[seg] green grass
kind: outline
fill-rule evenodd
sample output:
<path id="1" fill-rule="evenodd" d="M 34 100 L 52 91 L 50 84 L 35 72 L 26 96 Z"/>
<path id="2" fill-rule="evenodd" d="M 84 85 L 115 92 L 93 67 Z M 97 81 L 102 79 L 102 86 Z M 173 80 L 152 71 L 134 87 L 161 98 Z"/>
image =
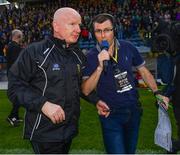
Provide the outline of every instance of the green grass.
<path id="1" fill-rule="evenodd" d="M 103 145 L 101 131 L 97 113 L 96 108 L 92 105 L 83 100 L 81 102 L 81 110 L 80 125 L 79 134 L 73 141 L 70 153 L 83 154 L 89 154 L 104 153 L 104 147 Z M 30 145 L 27 140 L 23 140 L 22 136 L 23 128 L 23 124 L 18 127 L 13 127 L 8 124 L 6 120 L 11 108 L 11 104 L 8 100 L 6 95 L 6 91 L 0 91 L 0 153 L 10 154 L 19 153 L 27 154 L 29 153 L 33 153 Z M 140 94 L 141 98 L 140 98 L 144 110 L 141 124 L 140 129 L 137 153 L 165 153 L 165 150 L 159 147 L 154 144 L 154 134 L 155 128 L 157 124 L 157 110 L 154 104 L 155 99 L 152 95 L 152 93 L 146 90 L 140 90 Z M 172 109 L 169 109 L 169 112 L 172 124 L 173 132 L 173 136 L 176 137 L 176 128 L 173 114 Z M 24 114 L 24 109 L 21 107 L 20 112 L 22 118 Z"/>

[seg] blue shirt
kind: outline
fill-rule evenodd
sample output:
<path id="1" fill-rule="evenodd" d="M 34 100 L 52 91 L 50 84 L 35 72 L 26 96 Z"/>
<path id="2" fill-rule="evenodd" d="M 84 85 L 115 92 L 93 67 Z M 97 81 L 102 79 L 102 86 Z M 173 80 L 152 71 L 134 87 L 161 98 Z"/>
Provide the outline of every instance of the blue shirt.
<path id="1" fill-rule="evenodd" d="M 108 61 L 107 73 L 102 72 L 102 73 L 98 82 L 97 89 L 97 93 L 101 100 L 105 101 L 109 107 L 117 108 L 130 106 L 138 102 L 138 93 L 136 88 L 135 87 L 135 80 L 133 75 L 132 66 L 139 67 L 145 64 L 144 60 L 143 60 L 138 51 L 131 43 L 124 41 L 117 42 L 118 49 L 117 52 L 117 65 L 118 67 L 122 72 L 127 71 L 127 76 L 132 87 L 132 89 L 128 91 L 121 93 L 117 93 L 116 85 L 115 82 L 114 73 L 113 60 Z M 98 55 L 100 51 L 98 45 L 95 48 L 91 49 L 87 55 L 87 62 L 86 67 L 83 72 L 83 77 L 85 78 L 91 75 L 96 69 L 98 65 Z"/>

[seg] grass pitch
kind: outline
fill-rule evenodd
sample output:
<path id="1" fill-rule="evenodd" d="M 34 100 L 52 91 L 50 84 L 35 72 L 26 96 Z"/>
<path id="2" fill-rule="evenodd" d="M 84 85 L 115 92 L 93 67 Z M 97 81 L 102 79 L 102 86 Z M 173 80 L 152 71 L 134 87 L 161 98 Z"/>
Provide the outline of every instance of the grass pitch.
<path id="1" fill-rule="evenodd" d="M 79 134 L 73 141 L 70 153 L 83 154 L 90 154 L 105 153 L 103 144 L 101 131 L 97 113 L 95 107 L 84 100 L 81 100 L 81 112 Z M 1 90 L 0 93 L 0 153 L 7 154 L 26 154 L 33 153 L 31 146 L 27 140 L 23 140 L 22 136 L 23 130 L 23 124 L 18 127 L 13 127 L 9 125 L 6 119 L 11 109 L 11 104 L 7 98 L 6 91 Z M 166 153 L 166 151 L 159 147 L 154 144 L 154 133 L 157 123 L 157 109 L 155 106 L 155 99 L 150 91 L 142 89 L 140 91 L 140 100 L 142 104 L 144 110 L 141 124 L 140 129 L 139 138 L 138 142 L 137 153 L 146 153 L 144 154 L 153 153 Z M 168 109 L 171 120 L 173 131 L 173 137 L 176 137 L 176 127 L 173 113 L 172 109 Z M 20 115 L 22 118 L 24 114 L 24 110 L 22 107 L 20 110 Z"/>

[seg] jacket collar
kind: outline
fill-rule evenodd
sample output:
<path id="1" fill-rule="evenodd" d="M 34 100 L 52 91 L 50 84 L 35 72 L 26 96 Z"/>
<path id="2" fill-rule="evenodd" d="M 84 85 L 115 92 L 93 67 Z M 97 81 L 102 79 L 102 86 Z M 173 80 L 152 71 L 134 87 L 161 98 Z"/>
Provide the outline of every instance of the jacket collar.
<path id="1" fill-rule="evenodd" d="M 56 38 L 52 36 L 51 38 L 50 36 L 50 39 L 57 47 L 61 49 L 70 50 L 74 49 L 78 47 L 78 44 L 76 43 L 72 44 L 68 47 L 66 47 L 66 43 L 65 40 L 63 40 Z"/>

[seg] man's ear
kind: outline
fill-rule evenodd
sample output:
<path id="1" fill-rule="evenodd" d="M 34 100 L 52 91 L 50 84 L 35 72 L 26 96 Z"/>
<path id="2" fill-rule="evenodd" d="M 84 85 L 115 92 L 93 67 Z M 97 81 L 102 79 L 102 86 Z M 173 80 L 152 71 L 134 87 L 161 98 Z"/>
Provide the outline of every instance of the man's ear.
<path id="1" fill-rule="evenodd" d="M 54 31 L 57 32 L 59 28 L 59 24 L 58 26 L 57 22 L 54 21 L 52 24 Z"/>

